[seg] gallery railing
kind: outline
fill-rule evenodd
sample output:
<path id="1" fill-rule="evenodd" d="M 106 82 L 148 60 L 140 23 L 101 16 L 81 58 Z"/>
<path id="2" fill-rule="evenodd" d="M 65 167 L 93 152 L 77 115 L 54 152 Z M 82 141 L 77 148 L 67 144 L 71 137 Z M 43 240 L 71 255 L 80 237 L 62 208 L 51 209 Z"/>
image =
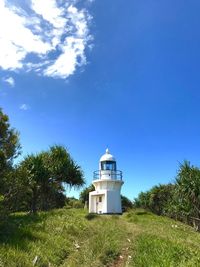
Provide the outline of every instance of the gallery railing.
<path id="1" fill-rule="evenodd" d="M 122 171 L 118 170 L 114 171 L 108 170 L 96 170 L 98 171 L 94 171 L 93 174 L 93 180 L 104 179 L 120 180 L 122 180 Z"/>

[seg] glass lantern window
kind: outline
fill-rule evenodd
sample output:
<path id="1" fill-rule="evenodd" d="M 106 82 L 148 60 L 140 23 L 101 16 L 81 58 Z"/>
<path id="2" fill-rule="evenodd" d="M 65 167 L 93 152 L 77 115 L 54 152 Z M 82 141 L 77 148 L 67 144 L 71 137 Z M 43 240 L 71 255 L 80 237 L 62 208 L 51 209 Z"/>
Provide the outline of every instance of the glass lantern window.
<path id="1" fill-rule="evenodd" d="M 116 171 L 116 162 L 110 161 L 103 161 L 105 162 L 101 162 L 101 170 L 105 170 Z"/>

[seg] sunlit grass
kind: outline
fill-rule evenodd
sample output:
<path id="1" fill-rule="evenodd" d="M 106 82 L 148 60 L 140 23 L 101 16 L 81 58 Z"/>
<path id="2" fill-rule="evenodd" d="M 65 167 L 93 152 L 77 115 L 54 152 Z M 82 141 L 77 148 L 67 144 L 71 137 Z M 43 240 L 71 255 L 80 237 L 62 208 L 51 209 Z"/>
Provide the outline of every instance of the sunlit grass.
<path id="1" fill-rule="evenodd" d="M 106 265 L 114 260 L 119 254 L 123 246 L 123 241 L 126 235 L 124 227 L 121 227 L 119 222 L 110 216 L 93 216 L 93 218 L 88 220 L 87 213 L 81 209 L 64 209 L 46 213 L 40 213 L 37 215 L 27 215 L 23 213 L 19 213 L 11 216 L 8 223 L 1 228 L 0 237 L 0 266 L 32 266 L 35 260 L 35 266 L 101 266 Z"/>
<path id="2" fill-rule="evenodd" d="M 27 267 L 31 266 L 50 267 L 58 266 L 63 267 L 81 267 L 122 266 L 151 267 L 192 266 L 200 266 L 200 234 L 194 231 L 191 227 L 165 217 L 159 217 L 142 210 L 131 211 L 121 216 L 89 215 L 82 209 L 61 209 L 50 212 L 33 215 L 22 213 L 16 213 L 11 216 L 6 224 L 1 226 L 0 233 L 0 266 L 11 267 Z"/>
<path id="3" fill-rule="evenodd" d="M 188 266 L 200 266 L 200 234 L 194 231 L 191 227 L 181 223 L 165 217 L 157 216 L 147 212 L 141 213 L 143 212 L 134 211 L 124 215 L 129 224 L 134 226 L 137 225 L 140 229 L 135 240 L 134 244 L 132 244 L 132 254 L 133 256 L 129 266 L 147 267 L 146 266 L 152 267 L 156 267 L 160 266 L 164 267 L 181 266 L 179 267 Z"/>

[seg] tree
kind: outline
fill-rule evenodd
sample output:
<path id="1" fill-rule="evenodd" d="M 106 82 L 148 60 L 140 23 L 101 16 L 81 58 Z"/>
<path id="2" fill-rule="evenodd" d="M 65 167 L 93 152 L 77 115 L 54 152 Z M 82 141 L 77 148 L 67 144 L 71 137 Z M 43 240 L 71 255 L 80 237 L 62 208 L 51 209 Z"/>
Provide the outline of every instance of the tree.
<path id="1" fill-rule="evenodd" d="M 149 202 L 150 196 L 150 191 L 145 191 L 147 192 L 143 192 L 139 193 L 138 197 L 134 199 L 134 207 L 139 208 L 149 209 L 149 204 L 150 200 Z"/>
<path id="2" fill-rule="evenodd" d="M 194 216 L 200 218 L 200 169 L 191 165 L 189 161 L 184 161 L 180 166 L 176 179 L 176 204 L 179 208 L 180 211 L 184 214 Z"/>
<path id="3" fill-rule="evenodd" d="M 27 170 L 27 169 L 22 166 L 15 166 L 11 172 L 10 172 L 8 177 L 7 180 L 7 185 L 9 189 L 9 193 L 7 195 L 6 202 L 4 203 L 10 211 L 14 212 L 17 211 L 26 211 L 30 205 L 28 204 L 30 201 L 30 197 L 32 193 L 32 191 L 30 185 L 29 174 Z"/>
<path id="4" fill-rule="evenodd" d="M 30 200 L 28 201 L 30 206 L 30 209 L 34 214 L 36 211 L 39 207 L 37 206 L 38 202 L 39 196 L 44 195 L 46 189 L 45 185 L 48 184 L 49 174 L 49 172 L 47 168 L 45 168 L 43 161 L 43 153 L 39 153 L 41 154 L 33 155 L 28 155 L 20 164 L 18 168 L 18 171 L 23 170 L 25 175 L 24 179 L 27 179 L 29 186 L 31 189 Z"/>
<path id="5" fill-rule="evenodd" d="M 5 185 L 5 178 L 11 169 L 13 165 L 13 159 L 17 157 L 20 153 L 19 134 L 15 129 L 10 127 L 9 119 L 7 115 L 3 113 L 2 109 L 0 107 L 0 194 L 5 193 L 5 189 L 6 191 L 7 189 Z"/>
<path id="6" fill-rule="evenodd" d="M 19 135 L 17 131 L 13 128 L 11 128 L 9 121 L 9 119 L 7 115 L 3 113 L 2 109 L 0 107 L 0 214 L 1 218 L 9 211 L 6 208 L 10 192 L 9 181 L 10 174 L 12 173 L 13 169 L 13 161 L 20 153 Z"/>
<path id="7" fill-rule="evenodd" d="M 173 196 L 174 190 L 174 185 L 172 184 L 166 184 L 161 185 L 155 186 L 150 190 L 149 207 L 151 211 L 159 215 L 164 215 L 167 211 L 169 205 Z"/>
<path id="8" fill-rule="evenodd" d="M 92 184 L 89 186 L 84 188 L 81 192 L 79 198 L 80 201 L 84 204 L 89 202 L 89 193 L 95 190 L 95 188 L 93 184 Z"/>
<path id="9" fill-rule="evenodd" d="M 30 210 L 34 213 L 39 209 L 42 210 L 47 210 L 51 208 L 57 207 L 64 206 L 65 200 L 64 192 L 65 190 L 65 186 L 76 187 L 81 187 L 84 183 L 83 173 L 79 165 L 77 165 L 71 157 L 67 150 L 62 146 L 52 146 L 49 150 L 40 153 L 36 155 L 29 155 L 19 164 L 18 168 L 25 170 L 31 192 L 30 197 L 28 202 Z"/>
<path id="10" fill-rule="evenodd" d="M 122 206 L 122 210 L 124 211 L 128 211 L 126 210 L 133 208 L 133 204 L 131 200 L 126 197 L 122 195 L 121 196 Z"/>
<path id="11" fill-rule="evenodd" d="M 163 215 L 167 213 L 169 207 L 174 194 L 174 191 L 175 185 L 171 184 L 167 184 L 165 185 L 160 185 L 152 187 L 151 189 L 145 192 L 141 192 L 138 196 L 138 198 L 134 200 L 136 208 L 137 207 L 140 207 L 151 210 L 153 212 L 159 215 Z"/>

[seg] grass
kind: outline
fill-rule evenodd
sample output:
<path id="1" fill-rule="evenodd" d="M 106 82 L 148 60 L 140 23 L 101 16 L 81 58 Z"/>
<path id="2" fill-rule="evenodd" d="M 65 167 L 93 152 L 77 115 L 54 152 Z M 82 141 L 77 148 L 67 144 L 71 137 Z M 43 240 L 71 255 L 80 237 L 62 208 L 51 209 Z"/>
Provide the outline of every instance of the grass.
<path id="1" fill-rule="evenodd" d="M 132 254 L 133 256 L 129 266 L 152 267 L 164 267 L 181 266 L 179 267 L 187 266 L 196 267 L 200 266 L 200 234 L 194 231 L 191 227 L 181 223 L 165 217 L 153 215 L 153 214 L 145 212 L 139 212 L 137 211 L 128 213 L 124 217 L 128 222 L 130 228 L 132 224 L 139 229 L 135 237 L 135 241 L 132 245 Z M 134 234 L 134 231 L 131 232 Z"/>
<path id="2" fill-rule="evenodd" d="M 142 210 L 131 211 L 121 216 L 98 216 L 94 214 L 87 215 L 87 212 L 81 209 L 61 209 L 45 213 L 40 213 L 37 215 L 33 215 L 22 213 L 16 213 L 11 216 L 6 224 L 1 226 L 0 231 L 0 267 L 27 267 L 31 266 L 48 267 L 52 267 L 56 266 L 63 267 L 77 267 L 81 266 L 85 267 L 118 266 L 154 267 L 189 266 L 200 266 L 200 234 L 194 231 L 191 227 L 164 217 L 159 217 Z"/>

